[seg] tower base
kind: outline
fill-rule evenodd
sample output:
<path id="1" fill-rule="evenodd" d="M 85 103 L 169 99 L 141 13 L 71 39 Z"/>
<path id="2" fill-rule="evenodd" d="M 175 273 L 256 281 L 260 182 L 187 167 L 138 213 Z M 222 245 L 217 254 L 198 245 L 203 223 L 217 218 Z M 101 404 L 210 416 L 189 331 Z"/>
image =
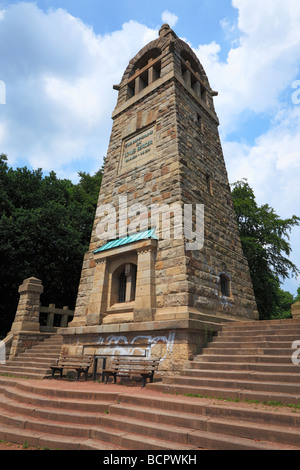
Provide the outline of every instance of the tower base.
<path id="1" fill-rule="evenodd" d="M 190 311 L 177 315 L 185 318 L 174 319 L 174 312 L 169 313 L 170 320 L 166 311 L 163 315 L 165 319 L 160 321 L 138 322 L 60 328 L 58 333 L 63 336 L 62 353 L 72 355 L 83 354 L 99 356 L 101 358 L 106 358 L 106 366 L 111 358 L 116 355 L 150 357 L 157 357 L 161 359 L 158 376 L 165 373 L 172 374 L 180 373 L 187 362 L 202 350 L 217 332 L 221 329 L 224 322 L 232 321 L 232 319 L 220 316 L 211 316 Z"/>

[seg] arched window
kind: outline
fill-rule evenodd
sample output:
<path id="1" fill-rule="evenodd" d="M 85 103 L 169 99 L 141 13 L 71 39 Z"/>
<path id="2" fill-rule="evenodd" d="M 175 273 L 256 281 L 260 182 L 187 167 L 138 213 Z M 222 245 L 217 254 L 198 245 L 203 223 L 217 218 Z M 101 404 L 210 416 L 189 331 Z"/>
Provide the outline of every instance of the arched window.
<path id="1" fill-rule="evenodd" d="M 118 290 L 118 303 L 130 302 L 135 300 L 136 282 L 136 278 L 137 266 L 133 264 L 127 263 L 118 275 L 118 280 L 117 284 Z"/>
<path id="2" fill-rule="evenodd" d="M 118 279 L 118 303 L 122 303 L 125 302 L 126 294 L 126 281 L 125 270 L 123 270 Z"/>
<path id="3" fill-rule="evenodd" d="M 181 71 L 183 78 L 185 82 L 189 87 L 193 89 L 193 90 L 199 98 L 207 104 L 207 90 L 205 86 L 204 86 L 202 74 L 199 66 L 194 59 L 191 54 L 186 51 L 181 51 Z"/>
<path id="4" fill-rule="evenodd" d="M 130 98 L 137 94 L 160 77 L 161 71 L 161 59 L 160 61 L 161 51 L 157 47 L 146 52 L 136 63 L 132 71 L 131 76 L 128 81 L 127 88 L 127 98 Z"/>
<path id="5" fill-rule="evenodd" d="M 230 297 L 230 280 L 228 276 L 222 273 L 221 275 L 220 273 L 220 287 L 222 296 L 229 297 Z"/>

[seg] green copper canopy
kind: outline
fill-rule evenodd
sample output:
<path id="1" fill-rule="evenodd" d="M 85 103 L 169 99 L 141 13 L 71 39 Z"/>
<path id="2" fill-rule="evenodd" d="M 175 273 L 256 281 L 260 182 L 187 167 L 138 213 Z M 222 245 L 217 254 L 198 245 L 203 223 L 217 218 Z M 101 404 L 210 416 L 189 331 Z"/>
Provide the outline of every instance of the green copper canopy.
<path id="1" fill-rule="evenodd" d="M 128 244 L 146 239 L 154 239 L 158 240 L 155 234 L 155 229 L 149 229 L 149 230 L 141 232 L 136 233 L 125 238 L 113 240 L 108 242 L 96 250 L 94 253 L 96 253 L 111 249 Z"/>

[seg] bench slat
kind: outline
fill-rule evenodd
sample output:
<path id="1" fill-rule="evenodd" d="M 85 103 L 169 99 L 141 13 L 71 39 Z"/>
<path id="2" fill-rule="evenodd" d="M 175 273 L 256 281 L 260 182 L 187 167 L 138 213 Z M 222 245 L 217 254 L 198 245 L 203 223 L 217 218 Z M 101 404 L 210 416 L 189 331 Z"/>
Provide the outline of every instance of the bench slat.
<path id="1" fill-rule="evenodd" d="M 143 382 L 142 389 L 146 384 L 147 377 L 152 383 L 154 374 L 158 367 L 160 362 L 160 358 L 146 358 L 144 359 L 131 357 L 127 358 L 121 356 L 121 357 L 114 358 L 111 362 L 110 368 L 105 369 L 102 371 L 104 375 L 105 379 L 105 383 L 107 383 L 107 379 L 111 374 L 114 378 L 114 382 L 116 383 L 116 376 L 119 375 L 125 376 L 123 375 L 142 375 Z"/>
<path id="2" fill-rule="evenodd" d="M 93 356 L 89 356 L 61 355 L 59 359 L 55 365 L 50 366 L 52 370 L 52 379 L 56 371 L 60 371 L 60 377 L 62 378 L 63 369 L 75 369 L 77 372 L 77 381 L 83 371 L 87 381 L 87 376 L 88 370 L 92 363 L 94 358 Z"/>

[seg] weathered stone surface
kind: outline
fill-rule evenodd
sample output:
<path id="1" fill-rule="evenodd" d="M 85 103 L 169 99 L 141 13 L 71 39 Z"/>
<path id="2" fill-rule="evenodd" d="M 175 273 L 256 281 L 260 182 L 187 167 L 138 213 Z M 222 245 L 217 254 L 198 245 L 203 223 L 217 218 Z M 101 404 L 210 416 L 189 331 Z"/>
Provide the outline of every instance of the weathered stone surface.
<path id="1" fill-rule="evenodd" d="M 300 318 L 300 302 L 298 302 L 294 303 L 291 307 L 292 317 L 295 318 Z"/>
<path id="2" fill-rule="evenodd" d="M 248 264 L 243 254 L 218 130 L 219 121 L 214 108 L 213 92 L 202 66 L 193 51 L 165 24 L 158 39 L 147 45 L 131 60 L 120 83 L 117 104 L 112 116 L 113 124 L 89 250 L 84 259 L 74 319 L 70 326 L 84 330 L 97 325 L 107 326 L 132 324 L 133 330 L 138 331 L 140 323 L 156 321 L 158 330 L 168 331 L 180 320 L 200 317 L 195 324 L 196 333 L 190 331 L 191 325 L 187 322 L 181 342 L 181 352 L 172 346 L 174 364 L 195 353 L 197 341 L 191 338 L 202 336 L 201 314 L 213 320 L 241 320 L 258 318 Z M 138 242 L 112 249 L 107 252 L 94 253 L 105 241 L 99 238 L 99 222 L 104 219 L 100 209 L 108 203 L 115 209 L 116 220 L 111 216 L 109 220 L 117 238 L 122 216 L 131 231 L 138 203 L 143 214 L 139 221 L 141 230 L 155 225 L 157 240 L 148 240 L 142 248 Z M 117 303 L 114 275 L 123 264 L 137 265 L 136 294 L 127 305 Z M 200 250 L 187 249 L 189 238 L 182 228 L 183 207 L 191 216 L 193 233 L 196 228 L 196 205 L 204 205 L 204 243 Z M 153 205 L 158 212 L 165 208 L 171 210 L 158 218 Z M 221 279 L 227 279 L 226 295 L 221 287 Z M 164 224 L 170 215 L 170 234 Z M 181 237 L 177 231 L 181 226 Z"/>

